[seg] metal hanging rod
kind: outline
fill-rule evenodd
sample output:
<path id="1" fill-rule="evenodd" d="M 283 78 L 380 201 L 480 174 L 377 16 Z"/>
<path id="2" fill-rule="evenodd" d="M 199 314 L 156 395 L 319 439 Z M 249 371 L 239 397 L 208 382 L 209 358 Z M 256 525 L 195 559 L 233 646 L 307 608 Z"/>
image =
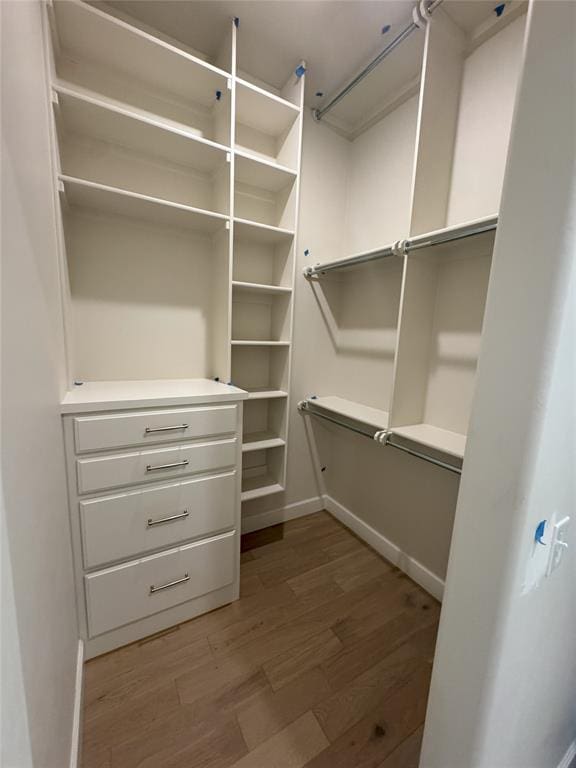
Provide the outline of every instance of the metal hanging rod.
<path id="1" fill-rule="evenodd" d="M 303 273 L 305 277 L 310 277 L 324 274 L 330 271 L 394 256 L 404 256 L 412 252 L 464 239 L 497 229 L 498 216 L 495 216 L 473 222 L 426 234 L 409 239 L 398 241 L 393 245 L 349 257 L 304 268 Z"/>
<path id="2" fill-rule="evenodd" d="M 391 246 L 389 246 L 349 257 L 313 266 L 306 267 L 303 272 L 306 277 L 322 274 L 333 270 L 356 265 L 386 258 L 396 255 L 393 251 Z"/>
<path id="3" fill-rule="evenodd" d="M 303 400 L 298 403 L 298 410 L 330 422 L 334 424 L 348 429 L 351 431 L 366 437 L 373 439 L 378 430 L 375 428 L 371 428 L 367 425 L 363 428 L 351 424 L 340 420 L 332 416 L 329 416 L 314 409 L 314 405 L 307 400 Z"/>
<path id="4" fill-rule="evenodd" d="M 355 87 L 376 68 L 379 64 L 416 30 L 421 28 L 426 24 L 429 17 L 435 9 L 441 4 L 443 0 L 433 0 L 430 2 L 427 0 L 421 0 L 413 10 L 413 21 L 403 30 L 355 77 L 342 89 L 322 108 L 317 108 L 313 110 L 313 116 L 315 120 L 319 121 Z"/>
<path id="5" fill-rule="evenodd" d="M 452 472 L 456 474 L 461 474 L 461 468 L 443 461 L 434 457 L 391 441 L 394 436 L 393 432 L 389 430 L 383 430 L 366 426 L 363 428 L 346 422 L 320 412 L 314 408 L 314 404 L 307 400 L 303 400 L 298 403 L 298 410 L 307 414 L 327 421 L 336 425 L 347 429 L 355 433 L 369 438 L 386 447 L 391 447 Z"/>

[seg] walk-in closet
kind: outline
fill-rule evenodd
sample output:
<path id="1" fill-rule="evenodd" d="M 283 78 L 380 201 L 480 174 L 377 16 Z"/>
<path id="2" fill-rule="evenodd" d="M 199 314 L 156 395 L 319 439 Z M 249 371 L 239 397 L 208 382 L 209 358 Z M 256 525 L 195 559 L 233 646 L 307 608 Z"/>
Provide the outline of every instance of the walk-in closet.
<path id="1" fill-rule="evenodd" d="M 2 616 L 6 768 L 572 768 L 576 755 L 573 511 L 574 342 L 573 287 L 576 157 L 576 2 L 547 0 L 2 0 L 3 255 L 1 505 L 6 592 Z"/>

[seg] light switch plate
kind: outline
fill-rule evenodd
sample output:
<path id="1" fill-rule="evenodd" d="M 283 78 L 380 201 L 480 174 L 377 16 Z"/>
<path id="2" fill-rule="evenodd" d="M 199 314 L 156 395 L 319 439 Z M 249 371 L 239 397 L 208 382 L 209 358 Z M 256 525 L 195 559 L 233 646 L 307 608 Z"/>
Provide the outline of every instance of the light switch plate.
<path id="1" fill-rule="evenodd" d="M 563 558 L 565 552 L 568 547 L 568 543 L 566 539 L 567 530 L 570 522 L 570 517 L 566 516 L 553 524 L 550 539 L 549 552 L 546 576 L 550 576 L 551 573 L 559 567 Z"/>

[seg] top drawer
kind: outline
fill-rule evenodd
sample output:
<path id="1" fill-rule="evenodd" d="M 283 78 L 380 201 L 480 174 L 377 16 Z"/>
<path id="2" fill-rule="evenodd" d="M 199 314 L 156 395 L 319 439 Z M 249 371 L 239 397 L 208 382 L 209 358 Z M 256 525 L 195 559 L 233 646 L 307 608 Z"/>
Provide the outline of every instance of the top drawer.
<path id="1" fill-rule="evenodd" d="M 139 445 L 170 442 L 235 433 L 237 426 L 237 405 L 171 409 L 78 417 L 73 418 L 75 446 L 78 453 Z"/>

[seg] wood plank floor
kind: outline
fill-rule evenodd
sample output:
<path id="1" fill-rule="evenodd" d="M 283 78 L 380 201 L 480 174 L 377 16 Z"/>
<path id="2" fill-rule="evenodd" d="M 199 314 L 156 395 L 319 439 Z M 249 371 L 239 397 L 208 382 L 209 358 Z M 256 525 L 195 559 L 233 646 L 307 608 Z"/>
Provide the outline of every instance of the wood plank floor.
<path id="1" fill-rule="evenodd" d="M 440 608 L 438 603 L 325 512 L 243 536 L 241 600 L 158 635 L 86 663 L 82 768 L 388 768 L 417 768 Z"/>

